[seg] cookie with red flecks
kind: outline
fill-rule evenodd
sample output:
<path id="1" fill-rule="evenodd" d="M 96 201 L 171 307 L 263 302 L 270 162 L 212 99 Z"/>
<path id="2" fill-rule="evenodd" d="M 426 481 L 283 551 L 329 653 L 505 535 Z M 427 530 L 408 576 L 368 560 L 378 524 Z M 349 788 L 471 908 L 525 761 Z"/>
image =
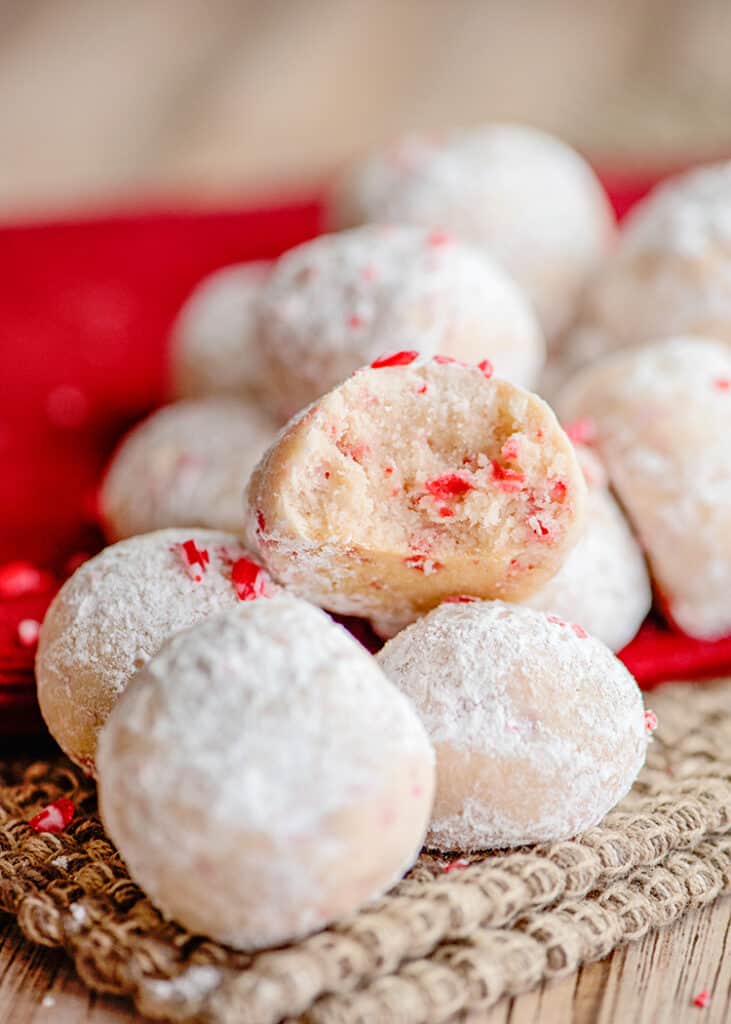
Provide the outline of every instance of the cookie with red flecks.
<path id="1" fill-rule="evenodd" d="M 358 642 L 320 610 L 286 595 L 247 604 L 176 635 L 135 677 L 110 716 L 99 742 L 99 793 L 102 819 L 135 879 L 165 914 L 196 932 L 238 948 L 255 949 L 293 941 L 351 913 L 398 881 L 419 854 L 430 812 L 434 786 L 434 752 L 415 711 Z"/>
<path id="2" fill-rule="evenodd" d="M 376 658 L 387 676 L 412 700 L 437 751 L 437 787 L 427 846 L 442 850 L 479 850 L 566 839 L 596 824 L 627 793 L 644 762 L 649 736 L 657 721 L 646 720 L 641 693 L 629 672 L 598 639 L 589 636 L 581 626 L 525 607 L 475 600 L 444 603 L 389 641 Z"/>
<path id="3" fill-rule="evenodd" d="M 176 632 L 247 600 L 270 596 L 280 590 L 233 534 L 197 529 L 169 529 L 131 538 L 107 548 L 81 565 L 60 590 L 48 610 L 41 629 L 35 666 L 40 707 L 50 731 L 66 753 L 90 774 L 94 774 L 97 734 L 131 676 Z"/>
<path id="4" fill-rule="evenodd" d="M 272 418 L 254 404 L 230 398 L 209 398 L 174 403 L 157 411 L 135 427 L 124 437 L 109 463 L 100 492 L 100 515 L 107 538 L 112 541 L 163 528 L 181 526 L 199 526 L 236 532 L 241 532 L 243 494 L 251 471 L 276 435 L 276 427 Z"/>
<path id="5" fill-rule="evenodd" d="M 333 611 L 370 618 L 385 636 L 455 593 L 518 600 L 530 596 L 558 570 L 581 533 L 585 494 L 584 481 L 572 444 L 543 400 L 506 381 L 489 376 L 489 367 L 459 365 L 439 358 L 422 363 L 415 352 L 393 353 L 360 371 L 291 421 L 252 475 L 248 491 L 247 532 L 250 544 L 275 578 L 301 595 Z"/>
<path id="6" fill-rule="evenodd" d="M 703 639 L 716 639 L 731 632 L 731 466 L 728 455 L 731 436 L 731 348 L 723 342 L 696 337 L 670 339 L 617 352 L 575 375 L 559 397 L 559 407 L 567 420 L 590 417 L 594 424 L 595 444 L 607 468 L 613 486 L 636 531 L 647 556 L 664 611 L 686 634 Z"/>
<path id="7" fill-rule="evenodd" d="M 417 349 L 426 355 L 442 354 L 468 361 L 490 358 L 497 375 L 532 388 L 544 361 L 546 344 L 528 300 L 509 276 L 485 254 L 458 242 L 444 232 L 415 227 L 370 225 L 336 234 L 325 235 L 294 248 L 277 261 L 259 297 L 261 357 L 270 403 L 286 419 L 384 351 Z"/>

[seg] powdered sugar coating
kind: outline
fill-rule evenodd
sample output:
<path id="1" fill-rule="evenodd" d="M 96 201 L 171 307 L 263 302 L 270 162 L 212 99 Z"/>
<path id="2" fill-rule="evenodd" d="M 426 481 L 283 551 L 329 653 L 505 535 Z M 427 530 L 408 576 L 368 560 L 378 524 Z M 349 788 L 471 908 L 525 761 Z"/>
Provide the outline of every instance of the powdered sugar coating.
<path id="1" fill-rule="evenodd" d="M 557 571 L 580 534 L 584 508 L 585 486 L 573 447 L 545 402 L 506 381 L 487 377 L 476 367 L 415 361 L 407 365 L 362 370 L 292 420 L 252 475 L 248 491 L 247 537 L 272 575 L 295 593 L 333 611 L 371 618 L 381 635 L 389 635 L 451 594 L 471 593 L 481 597 L 499 596 L 519 600 L 532 594 Z"/>
<path id="2" fill-rule="evenodd" d="M 260 297 L 262 357 L 273 406 L 288 415 L 307 404 L 386 351 L 418 349 L 425 357 L 440 353 L 467 361 L 491 360 L 498 375 L 531 388 L 544 361 L 545 343 L 530 304 L 507 274 L 478 250 L 454 241 L 444 234 L 417 227 L 369 225 L 336 234 L 320 236 L 293 249 L 278 260 Z"/>
<path id="3" fill-rule="evenodd" d="M 133 673 L 155 654 L 171 635 L 241 602 L 232 578 L 232 565 L 241 558 L 252 558 L 235 535 L 194 528 L 164 530 L 131 538 L 103 550 L 99 555 L 83 563 L 61 588 L 48 609 L 41 629 L 36 665 L 39 704 L 49 729 L 65 753 L 92 775 L 98 733 Z M 180 545 L 192 538 L 198 550 L 207 551 L 209 561 L 205 566 L 190 563 Z M 259 589 L 270 595 L 279 590 L 262 568 Z"/>
<path id="4" fill-rule="evenodd" d="M 216 395 L 254 397 L 259 391 L 259 349 L 256 310 L 257 299 L 272 265 L 267 261 L 255 261 L 227 266 L 208 275 L 197 285 L 179 312 L 172 329 L 170 348 L 170 370 L 173 394 L 180 398 L 194 398 Z"/>
<path id="5" fill-rule="evenodd" d="M 100 807 L 103 821 L 135 878 L 159 908 L 193 930 L 238 948 L 253 949 L 295 940 L 351 912 L 392 886 L 415 860 L 423 840 L 434 792 L 434 753 L 416 713 L 364 649 L 346 632 L 316 608 L 288 596 L 244 605 L 175 636 L 136 676 L 113 712 L 101 736 L 99 748 Z"/>
<path id="6" fill-rule="evenodd" d="M 567 419 L 589 414 L 596 423 L 596 445 L 606 464 L 613 485 L 639 536 L 667 613 L 683 631 L 697 638 L 712 639 L 731 633 L 731 461 L 728 454 L 731 435 L 731 349 L 725 343 L 696 337 L 676 338 L 619 352 L 578 374 L 565 388 L 558 405 Z"/>
<path id="7" fill-rule="evenodd" d="M 578 327 L 567 340 L 565 360 L 571 369 L 592 362 L 597 356 L 620 347 L 643 344 L 650 340 L 683 335 L 699 335 L 731 343 L 731 161 L 692 170 L 660 185 L 635 206 L 623 225 L 617 246 L 586 295 Z"/>
<path id="8" fill-rule="evenodd" d="M 594 825 L 627 793 L 643 764 L 647 744 L 642 697 L 632 676 L 600 641 L 553 617 L 528 608 L 498 602 L 445 603 L 389 641 L 376 658 L 387 675 L 415 704 L 437 753 L 437 789 L 427 845 L 442 850 L 498 848 L 565 839 Z"/>
<path id="9" fill-rule="evenodd" d="M 652 606 L 652 594 L 649 577 L 642 550 L 618 504 L 607 487 L 606 472 L 597 458 L 583 446 L 576 447 L 588 487 L 586 517 L 583 535 L 557 574 L 537 593 L 525 602 L 529 607 L 557 615 L 571 622 L 578 623 L 614 651 L 618 651 L 633 639 Z"/>
<path id="10" fill-rule="evenodd" d="M 535 129 L 513 124 L 488 124 L 443 140 L 410 137 L 366 159 L 344 176 L 332 199 L 331 222 L 337 227 L 372 221 L 414 224 L 443 229 L 481 248 L 501 263 L 534 301 L 542 325 L 550 341 L 571 319 L 580 291 L 604 255 L 613 234 L 613 215 L 601 184 L 581 156 L 559 140 Z"/>
<path id="11" fill-rule="evenodd" d="M 106 535 L 112 541 L 166 527 L 195 525 L 241 533 L 243 495 L 251 472 L 276 435 L 275 422 L 253 403 L 227 398 L 211 398 L 178 402 L 158 410 L 127 434 L 110 461 L 100 493 L 101 514 Z"/>

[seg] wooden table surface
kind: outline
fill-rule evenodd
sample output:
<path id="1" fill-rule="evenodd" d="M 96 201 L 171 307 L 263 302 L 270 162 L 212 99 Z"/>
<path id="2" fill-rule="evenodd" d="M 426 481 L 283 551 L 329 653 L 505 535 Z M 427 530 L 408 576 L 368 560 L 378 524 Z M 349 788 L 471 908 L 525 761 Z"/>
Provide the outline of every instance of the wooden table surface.
<path id="1" fill-rule="evenodd" d="M 589 152 L 625 165 L 682 160 L 687 154 L 731 152 L 731 63 L 728 59 L 731 5 L 725 0 L 527 0 L 265 0 L 13 0 L 0 0 L 0 218 L 11 219 L 162 198 L 203 205 L 309 185 L 348 155 L 410 128 L 441 129 L 494 117 L 526 120 L 560 133 Z M 558 983 L 499 1006 L 484 1018 L 487 1024 L 681 1024 L 685 1021 L 721 1022 L 731 1019 L 731 957 L 726 959 L 731 903 L 725 900 Z M 11 920 L 0 917 L 0 1024 L 101 1024 L 136 1020 L 124 1002 L 90 995 L 75 978 L 63 954 L 34 949 L 22 940 Z M 692 1006 L 692 996 L 706 987 L 713 991 L 713 1003 L 704 1012 Z"/>

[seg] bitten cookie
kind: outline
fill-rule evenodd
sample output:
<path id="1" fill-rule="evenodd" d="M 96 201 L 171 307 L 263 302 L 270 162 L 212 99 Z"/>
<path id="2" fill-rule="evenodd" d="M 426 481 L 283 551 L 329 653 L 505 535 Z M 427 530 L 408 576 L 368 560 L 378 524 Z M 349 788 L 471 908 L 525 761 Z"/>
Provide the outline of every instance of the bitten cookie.
<path id="1" fill-rule="evenodd" d="M 599 460 L 585 446 L 577 446 L 577 453 L 588 487 L 587 508 L 583 535 L 556 576 L 526 602 L 529 607 L 551 613 L 578 624 L 614 651 L 620 650 L 636 635 L 652 604 L 652 594 L 648 572 L 642 550 L 619 506 L 609 490 L 606 472 Z"/>
<path id="2" fill-rule="evenodd" d="M 108 548 L 80 566 L 60 590 L 48 610 L 40 632 L 36 669 L 39 704 L 48 728 L 63 750 L 88 773 L 94 775 L 97 735 L 132 674 L 150 658 L 173 633 L 244 601 L 279 591 L 234 535 L 198 529 L 170 529 L 131 538 Z"/>
<path id="3" fill-rule="evenodd" d="M 683 335 L 699 335 L 731 343 L 731 161 L 687 172 L 655 188 L 648 197 L 636 204 L 623 224 L 616 247 L 585 296 L 578 326 L 569 336 L 563 361 L 569 369 L 593 362 L 596 357 L 620 347 L 643 344 L 650 340 Z"/>
<path id="4" fill-rule="evenodd" d="M 228 266 L 209 275 L 200 282 L 183 305 L 172 328 L 169 353 L 171 385 L 175 398 L 194 398 L 218 395 L 249 397 L 258 393 L 259 379 L 256 305 L 259 294 L 269 272 L 270 265 L 266 260 Z"/>
<path id="5" fill-rule="evenodd" d="M 415 364 L 416 352 L 393 354 L 360 371 L 291 421 L 252 475 L 248 492 L 247 535 L 272 575 L 296 593 L 332 611 L 368 617 L 385 636 L 454 593 L 519 600 L 529 596 L 558 571 L 581 532 L 586 487 L 572 445 L 550 409 L 541 399 L 503 380 L 488 378 L 482 369 L 436 360 Z"/>
<path id="6" fill-rule="evenodd" d="M 582 287 L 601 261 L 614 234 L 614 219 L 604 190 L 588 164 L 579 154 L 553 136 L 521 125 L 489 124 L 442 139 L 409 137 L 361 162 L 343 176 L 331 200 L 330 222 L 337 228 L 365 222 L 394 222 L 444 229 L 479 247 L 502 264 L 534 301 L 542 325 L 550 341 L 570 322 Z"/>
<path id="7" fill-rule="evenodd" d="M 566 839 L 596 824 L 628 792 L 644 761 L 647 742 L 642 696 L 633 678 L 607 648 L 579 627 L 528 608 L 497 602 L 445 603 L 389 641 L 376 658 L 389 678 L 414 702 L 437 752 L 437 791 L 426 845 L 443 851 L 499 848 Z"/>
<path id="8" fill-rule="evenodd" d="M 279 258 L 260 296 L 261 357 L 271 405 L 287 418 L 387 349 L 417 349 L 427 356 L 440 353 L 470 362 L 489 357 L 498 375 L 530 388 L 536 381 L 545 358 L 545 342 L 527 298 L 501 268 L 477 250 L 454 241 L 443 232 L 414 227 L 371 225 L 307 241 Z"/>
<path id="9" fill-rule="evenodd" d="M 677 338 L 617 353 L 578 374 L 567 386 L 558 402 L 564 418 L 592 417 L 594 424 L 595 444 L 608 469 L 613 487 L 632 521 L 647 555 L 664 611 L 688 635 L 709 640 L 731 633 L 731 467 L 728 456 L 731 437 L 731 348 L 723 342 L 694 338 Z"/>
<path id="10" fill-rule="evenodd" d="M 105 535 L 112 541 L 153 530 L 176 526 L 201 526 L 241 533 L 243 495 L 251 472 L 276 435 L 276 425 L 268 415 L 252 404 L 232 399 L 219 398 L 177 402 L 157 411 L 132 429 L 121 442 L 109 463 L 100 492 L 100 512 Z"/>
<path id="11" fill-rule="evenodd" d="M 384 676 L 374 659 L 342 628 L 313 606 L 285 596 L 236 609 L 175 636 L 134 678 L 103 730 L 99 747 L 99 791 L 102 820 L 137 881 L 161 910 L 190 929 L 237 948 L 254 949 L 293 941 L 355 911 L 397 882 L 419 854 L 433 799 L 435 754 L 412 706 Z"/>

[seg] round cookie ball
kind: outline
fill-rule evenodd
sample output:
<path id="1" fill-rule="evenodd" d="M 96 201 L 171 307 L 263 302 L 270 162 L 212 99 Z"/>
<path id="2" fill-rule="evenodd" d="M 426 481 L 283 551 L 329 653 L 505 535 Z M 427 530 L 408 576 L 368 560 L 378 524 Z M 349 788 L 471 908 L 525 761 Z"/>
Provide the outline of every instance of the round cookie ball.
<path id="1" fill-rule="evenodd" d="M 444 851 L 501 848 L 566 839 L 596 824 L 627 793 L 644 762 L 647 742 L 642 696 L 632 676 L 601 642 L 555 616 L 501 602 L 445 603 L 389 641 L 376 658 L 389 678 L 414 702 L 437 752 L 437 787 L 427 846 Z"/>
<path id="2" fill-rule="evenodd" d="M 253 597 L 273 595 L 279 589 L 234 535 L 199 529 L 170 529 L 122 540 L 81 565 L 58 592 L 47 612 L 40 633 L 36 662 L 36 677 L 40 707 L 49 730 L 68 756 L 93 776 L 98 733 L 132 675 L 154 655 L 172 634 Z"/>
<path id="3" fill-rule="evenodd" d="M 564 361 L 570 370 L 593 362 L 598 356 L 620 347 L 641 345 L 650 340 L 683 335 L 699 335 L 731 343 L 731 161 L 687 172 L 655 188 L 650 195 L 635 206 L 623 223 L 617 246 L 585 296 L 578 326 L 567 339 Z"/>
<path id="4" fill-rule="evenodd" d="M 446 234 L 416 227 L 368 226 L 320 237 L 294 248 L 277 261 L 260 298 L 263 373 L 275 409 L 287 417 L 387 350 L 417 349 L 428 356 L 440 353 L 470 362 L 489 357 L 498 375 L 530 388 L 535 382 L 545 358 L 545 343 L 529 302 L 505 272 L 477 250 L 453 241 Z"/>
<path id="5" fill-rule="evenodd" d="M 595 444 L 608 470 L 612 485 L 632 522 L 647 556 L 665 613 L 683 632 L 700 639 L 715 639 L 731 633 L 731 465 L 729 450 L 731 438 L 731 347 L 722 342 L 694 337 L 671 339 L 649 345 L 620 351 L 579 373 L 564 389 L 558 404 L 566 420 L 590 416 L 594 422 Z"/>
<path id="6" fill-rule="evenodd" d="M 589 165 L 578 153 L 554 137 L 528 127 L 509 124 L 488 124 L 441 140 L 412 137 L 366 159 L 344 176 L 332 197 L 330 220 L 337 227 L 366 222 L 392 222 L 442 228 L 477 246 L 499 261 L 532 299 L 549 341 L 571 321 L 581 290 L 602 259 L 614 234 L 614 219 L 606 194 Z"/>
<path id="7" fill-rule="evenodd" d="M 243 526 L 243 495 L 251 472 L 276 435 L 276 426 L 270 417 L 254 405 L 233 399 L 218 398 L 178 402 L 158 410 L 130 431 L 121 442 L 108 465 L 100 492 L 100 511 L 105 534 L 112 541 L 167 527 L 195 525 L 241 533 Z"/>
<path id="8" fill-rule="evenodd" d="M 195 398 L 216 395 L 250 397 L 258 392 L 259 384 L 256 302 L 271 265 L 267 260 L 227 266 L 208 275 L 198 284 L 180 310 L 172 328 L 169 355 L 172 392 L 178 398 Z"/>
<path id="9" fill-rule="evenodd" d="M 400 353 L 360 371 L 291 421 L 251 476 L 248 492 L 247 536 L 274 578 L 296 593 L 332 611 L 370 618 L 381 635 L 389 635 L 450 595 L 464 593 L 517 600 L 530 596 L 558 570 L 581 533 L 586 488 L 573 447 L 548 406 L 539 398 L 506 381 L 487 377 L 479 368 L 440 361 L 414 362 L 415 353 Z"/>
<path id="10" fill-rule="evenodd" d="M 579 625 L 614 651 L 620 650 L 633 639 L 651 608 L 652 594 L 648 572 L 642 550 L 618 504 L 608 488 L 606 471 L 594 454 L 582 446 L 577 446 L 577 453 L 588 487 L 585 523 L 583 535 L 559 571 L 544 587 L 525 602 L 529 607 L 551 613 Z"/>
<path id="11" fill-rule="evenodd" d="M 419 854 L 432 805 L 435 755 L 414 708 L 385 677 L 375 661 L 347 632 L 314 607 L 286 596 L 236 609 L 175 636 L 135 677 L 104 728 L 99 745 L 99 791 L 102 820 L 137 882 L 161 910 L 190 929 L 237 948 L 251 950 L 293 941 L 349 914 L 397 883 Z"/>

